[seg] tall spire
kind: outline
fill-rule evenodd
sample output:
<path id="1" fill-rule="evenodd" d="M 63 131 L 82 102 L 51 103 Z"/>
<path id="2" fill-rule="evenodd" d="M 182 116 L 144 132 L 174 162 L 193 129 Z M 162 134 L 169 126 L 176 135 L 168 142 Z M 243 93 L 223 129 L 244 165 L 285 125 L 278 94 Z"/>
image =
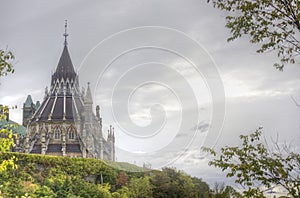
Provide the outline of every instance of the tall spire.
<path id="1" fill-rule="evenodd" d="M 73 66 L 68 50 L 67 43 L 67 38 L 69 34 L 67 32 L 67 20 L 65 20 L 65 31 L 63 35 L 65 38 L 63 51 L 58 64 L 55 72 L 52 76 L 52 82 L 54 82 L 58 79 L 64 78 L 66 80 L 67 78 L 75 80 L 76 76 L 76 73 Z"/>
<path id="2" fill-rule="evenodd" d="M 67 33 L 67 20 L 65 20 L 65 33 L 62 35 L 65 37 L 64 46 L 67 46 L 67 38 L 69 35 Z"/>

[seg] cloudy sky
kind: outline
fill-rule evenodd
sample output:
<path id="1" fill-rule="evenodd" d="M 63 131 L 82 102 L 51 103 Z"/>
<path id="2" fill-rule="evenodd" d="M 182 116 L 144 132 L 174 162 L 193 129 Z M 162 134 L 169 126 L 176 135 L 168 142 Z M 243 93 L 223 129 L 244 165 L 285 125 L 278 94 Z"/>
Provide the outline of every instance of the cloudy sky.
<path id="1" fill-rule="evenodd" d="M 154 167 L 175 166 L 194 176 L 198 176 L 211 183 L 215 181 L 227 181 L 221 173 L 215 169 L 207 166 L 208 159 L 201 154 L 199 148 L 203 145 L 218 149 L 225 145 L 238 145 L 238 134 L 248 134 L 261 126 L 264 128 L 264 136 L 268 139 L 279 137 L 280 142 L 286 141 L 294 145 L 300 145 L 300 108 L 297 108 L 291 96 L 300 102 L 300 65 L 287 65 L 283 72 L 276 71 L 272 66 L 277 56 L 273 53 L 260 55 L 255 53 L 257 46 L 249 45 L 247 37 L 230 43 L 225 42 L 230 33 L 225 27 L 225 13 L 214 9 L 204 1 L 194 0 L 168 0 L 164 1 L 154 0 L 90 1 L 68 0 L 36 1 L 31 0 L 23 1 L 1 1 L 1 16 L 0 47 L 13 51 L 16 57 L 14 74 L 0 80 L 0 103 L 12 106 L 18 104 L 18 110 L 11 110 L 11 119 L 22 123 L 22 106 L 28 94 L 32 95 L 34 101 L 43 99 L 45 87 L 50 85 L 51 73 L 55 70 L 63 48 L 64 19 L 68 19 L 68 45 L 73 64 L 78 72 L 81 86 L 86 87 L 86 83 L 90 81 L 95 103 L 101 106 L 105 132 L 110 124 L 114 124 L 116 132 L 117 160 L 138 164 L 149 163 Z"/>

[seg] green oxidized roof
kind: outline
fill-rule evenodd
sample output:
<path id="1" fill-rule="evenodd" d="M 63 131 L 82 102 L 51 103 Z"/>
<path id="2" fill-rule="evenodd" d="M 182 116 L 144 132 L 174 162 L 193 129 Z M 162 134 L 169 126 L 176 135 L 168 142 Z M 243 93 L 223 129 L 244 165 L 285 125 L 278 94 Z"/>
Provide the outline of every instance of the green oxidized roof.
<path id="1" fill-rule="evenodd" d="M 0 122 L 0 129 L 4 128 L 5 127 L 10 130 L 12 130 L 13 134 L 16 134 L 24 136 L 26 135 L 26 128 L 24 126 L 17 123 L 11 120 L 7 121 L 6 119 L 1 119 Z"/>
<path id="2" fill-rule="evenodd" d="M 35 109 L 37 110 L 40 106 L 40 101 L 37 101 L 35 105 Z"/>
<path id="3" fill-rule="evenodd" d="M 32 95 L 28 95 L 26 100 L 25 103 L 25 107 L 31 107 L 31 105 L 33 102 L 31 96 Z"/>

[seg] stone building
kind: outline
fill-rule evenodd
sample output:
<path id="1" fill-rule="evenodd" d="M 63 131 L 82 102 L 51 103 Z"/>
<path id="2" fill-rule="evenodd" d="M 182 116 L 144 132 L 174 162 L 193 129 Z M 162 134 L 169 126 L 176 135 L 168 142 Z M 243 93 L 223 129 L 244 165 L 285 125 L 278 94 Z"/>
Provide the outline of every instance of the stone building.
<path id="1" fill-rule="evenodd" d="M 25 144 L 25 152 L 30 153 L 35 153 L 47 155 L 65 156 L 72 157 L 90 157 L 115 161 L 115 140 L 114 129 L 110 126 L 107 139 L 103 138 L 102 127 L 102 119 L 100 116 L 100 109 L 98 104 L 96 108 L 96 116 L 93 112 L 93 102 L 89 82 L 85 91 L 80 91 L 79 78 L 78 74 L 75 72 L 68 49 L 67 40 L 68 35 L 65 31 L 64 37 L 65 37 L 64 47 L 56 69 L 51 78 L 51 84 L 49 90 L 46 86 L 44 100 L 36 110 L 28 107 L 28 111 L 23 109 L 25 114 L 23 114 L 23 123 L 27 124 L 27 130 Z M 24 104 L 24 108 L 33 104 L 28 97 Z M 30 119 L 26 121 L 29 115 Z"/>
<path id="2" fill-rule="evenodd" d="M 23 122 L 22 124 L 25 128 L 28 124 L 28 123 L 32 116 L 39 107 L 40 106 L 40 102 L 38 100 L 34 105 L 31 95 L 28 95 L 26 100 L 24 104 L 23 102 Z"/>

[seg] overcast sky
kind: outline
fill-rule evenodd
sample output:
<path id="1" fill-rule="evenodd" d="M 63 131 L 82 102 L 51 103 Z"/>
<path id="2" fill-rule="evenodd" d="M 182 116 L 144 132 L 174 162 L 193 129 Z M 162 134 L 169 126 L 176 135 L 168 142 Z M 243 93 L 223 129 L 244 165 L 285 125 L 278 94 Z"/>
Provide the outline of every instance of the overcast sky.
<path id="1" fill-rule="evenodd" d="M 74 66 L 78 72 L 81 86 L 86 87 L 86 83 L 90 81 L 95 103 L 101 106 L 105 132 L 110 124 L 115 125 L 117 153 L 117 161 L 126 161 L 140 165 L 144 162 L 149 162 L 154 167 L 175 166 L 192 175 L 200 177 L 209 182 L 218 181 L 227 181 L 221 173 L 214 168 L 207 166 L 208 159 L 203 157 L 199 150 L 202 145 L 219 148 L 225 145 L 238 145 L 238 134 L 249 134 L 260 126 L 264 128 L 264 136 L 268 139 L 275 139 L 278 133 L 280 143 L 286 141 L 299 146 L 300 110 L 291 99 L 291 95 L 300 102 L 300 65 L 287 65 L 282 73 L 271 67 L 276 60 L 276 55 L 272 53 L 260 55 L 255 52 L 257 46 L 250 45 L 246 37 L 230 43 L 225 42 L 230 33 L 225 27 L 224 13 L 214 9 L 203 0 L 153 0 L 91 1 L 68 0 L 36 1 L 31 0 L 23 1 L 1 1 L 1 16 L 0 47 L 13 51 L 15 58 L 15 74 L 0 79 L 0 103 L 8 105 L 18 105 L 18 110 L 11 110 L 10 118 L 22 124 L 22 106 L 28 94 L 32 95 L 34 101 L 43 100 L 45 87 L 50 85 L 51 75 L 56 67 L 63 48 L 64 19 L 68 19 L 68 46 Z"/>

